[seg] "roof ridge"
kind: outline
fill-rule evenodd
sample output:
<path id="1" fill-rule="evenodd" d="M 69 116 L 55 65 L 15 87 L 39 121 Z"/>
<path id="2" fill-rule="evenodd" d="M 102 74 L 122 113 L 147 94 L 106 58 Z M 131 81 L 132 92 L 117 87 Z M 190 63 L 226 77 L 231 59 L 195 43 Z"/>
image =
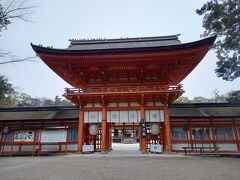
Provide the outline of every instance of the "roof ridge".
<path id="1" fill-rule="evenodd" d="M 168 40 L 178 40 L 178 36 L 180 36 L 180 34 L 174 34 L 176 35 L 160 36 L 142 37 L 138 37 L 128 38 L 130 37 L 124 38 L 106 38 L 102 38 L 84 39 L 69 39 L 69 40 L 71 43 L 71 45 L 88 44 L 108 43 L 112 43 L 119 42 L 117 43 L 124 42 L 132 42 L 151 41 Z"/>

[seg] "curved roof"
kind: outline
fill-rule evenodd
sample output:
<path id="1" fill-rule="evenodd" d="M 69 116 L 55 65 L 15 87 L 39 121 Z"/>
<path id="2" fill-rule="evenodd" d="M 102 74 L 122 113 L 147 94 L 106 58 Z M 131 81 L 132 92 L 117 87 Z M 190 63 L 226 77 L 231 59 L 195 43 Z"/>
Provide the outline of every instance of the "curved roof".
<path id="1" fill-rule="evenodd" d="M 213 36 L 208 38 L 188 43 L 180 43 L 177 37 L 176 39 L 171 38 L 149 37 L 150 38 L 143 37 L 133 41 L 132 39 L 137 39 L 135 38 L 130 38 L 126 40 L 124 39 L 115 39 L 110 41 L 106 40 L 72 40 L 70 46 L 65 49 L 57 49 L 50 47 L 44 47 L 40 45 L 35 45 L 31 43 L 33 50 L 37 53 L 46 53 L 69 54 L 75 54 L 102 53 L 119 52 L 123 52 L 146 51 L 168 51 L 185 49 L 197 47 L 204 45 L 213 45 L 213 44 L 217 36 Z"/>
<path id="2" fill-rule="evenodd" d="M 124 39 L 113 39 L 107 40 L 103 39 L 91 40 L 71 40 L 71 45 L 66 49 L 56 49 L 48 47 L 44 47 L 31 44 L 32 47 L 39 57 L 55 72 L 63 79 L 74 87 L 78 88 L 91 85 L 108 85 L 125 83 L 129 84 L 150 83 L 155 83 L 169 85 L 177 85 L 193 70 L 206 54 L 213 44 L 217 36 L 215 36 L 193 42 L 181 44 L 176 34 L 175 36 L 153 37 L 132 38 Z"/>

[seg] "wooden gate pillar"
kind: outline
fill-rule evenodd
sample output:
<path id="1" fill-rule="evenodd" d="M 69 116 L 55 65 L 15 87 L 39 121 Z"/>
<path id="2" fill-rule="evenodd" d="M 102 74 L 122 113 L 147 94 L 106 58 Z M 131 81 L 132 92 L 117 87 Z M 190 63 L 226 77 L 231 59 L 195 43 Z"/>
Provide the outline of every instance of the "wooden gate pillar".
<path id="1" fill-rule="evenodd" d="M 172 152 L 172 141 L 171 126 L 170 117 L 169 110 L 166 104 L 164 109 L 165 123 L 165 133 L 166 143 L 167 147 L 166 145 L 167 151 L 168 153 Z"/>
<path id="2" fill-rule="evenodd" d="M 108 150 L 107 141 L 107 132 L 108 134 L 107 127 L 107 114 L 106 105 L 103 105 L 102 108 L 102 133 L 101 131 L 102 135 L 102 151 L 106 151 Z"/>
<path id="3" fill-rule="evenodd" d="M 143 152 L 147 152 L 147 141 L 146 137 L 142 137 L 141 126 L 140 127 L 140 147 L 142 151 Z M 140 109 L 140 113 L 141 121 L 144 120 L 145 120 L 145 109 L 144 104 L 141 104 Z"/>
<path id="4" fill-rule="evenodd" d="M 79 115 L 78 131 L 78 152 L 81 153 L 82 153 L 83 144 L 84 140 L 83 141 L 84 133 L 84 110 L 83 106 L 80 106 L 79 109 L 80 110 Z"/>

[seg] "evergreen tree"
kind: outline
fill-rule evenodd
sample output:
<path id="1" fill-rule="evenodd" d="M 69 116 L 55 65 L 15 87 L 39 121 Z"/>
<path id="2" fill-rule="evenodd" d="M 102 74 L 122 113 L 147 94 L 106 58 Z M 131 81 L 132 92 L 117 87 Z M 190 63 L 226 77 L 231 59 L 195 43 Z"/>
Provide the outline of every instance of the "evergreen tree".
<path id="1" fill-rule="evenodd" d="M 203 5 L 201 8 L 196 10 L 197 14 L 203 15 L 203 26 L 205 29 L 203 36 L 205 37 L 214 35 L 218 35 L 218 39 L 215 45 L 216 53 L 218 58 L 217 67 L 215 71 L 218 77 L 222 77 L 224 80 L 231 81 L 239 77 L 240 77 L 240 0 L 211 0 Z"/>

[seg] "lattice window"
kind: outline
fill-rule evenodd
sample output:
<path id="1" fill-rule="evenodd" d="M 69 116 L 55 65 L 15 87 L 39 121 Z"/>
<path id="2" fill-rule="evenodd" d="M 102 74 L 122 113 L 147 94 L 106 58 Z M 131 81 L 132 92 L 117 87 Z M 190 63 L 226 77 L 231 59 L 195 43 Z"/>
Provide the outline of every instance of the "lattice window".
<path id="1" fill-rule="evenodd" d="M 173 140 L 186 140 L 187 139 L 186 134 L 186 132 L 182 129 L 184 128 L 172 128 L 172 134 Z"/>

